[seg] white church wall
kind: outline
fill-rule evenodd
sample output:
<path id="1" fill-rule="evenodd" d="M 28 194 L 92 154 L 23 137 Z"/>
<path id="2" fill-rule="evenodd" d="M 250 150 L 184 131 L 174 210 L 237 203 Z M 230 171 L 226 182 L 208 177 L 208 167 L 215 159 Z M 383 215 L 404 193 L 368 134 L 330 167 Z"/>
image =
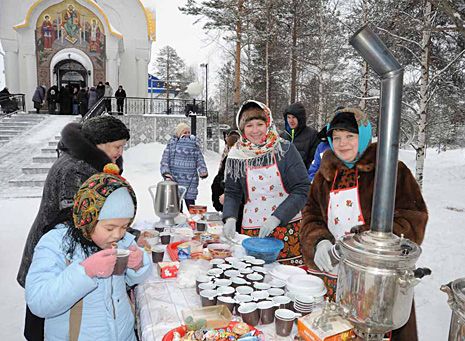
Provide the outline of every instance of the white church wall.
<path id="1" fill-rule="evenodd" d="M 106 41 L 106 78 L 101 81 L 109 81 L 115 92 L 119 82 L 124 86 L 129 96 L 147 97 L 147 68 L 150 56 L 150 42 L 148 38 L 147 24 L 143 8 L 138 0 L 115 0 L 111 2 L 96 2 L 104 12 L 114 31 L 121 33 L 123 37 L 123 42 L 116 36 L 110 33 L 110 28 L 106 19 L 88 0 L 76 0 L 79 4 L 91 10 L 100 20 L 104 26 Z M 5 81 L 11 92 L 17 92 L 25 93 L 27 109 L 32 107 L 31 99 L 37 85 L 37 69 L 35 35 L 35 28 L 39 15 L 47 8 L 61 2 L 60 0 L 46 0 L 42 1 L 32 0 L 1 0 L 0 21 L 0 40 L 2 40 L 5 53 L 4 59 L 5 69 Z M 16 29 L 12 28 L 26 19 L 29 8 L 33 8 L 26 27 Z"/>
<path id="2" fill-rule="evenodd" d="M 5 78 L 4 61 L 4 56 L 5 52 L 4 52 L 1 40 L 0 41 L 0 89 L 3 89 L 5 86 Z"/>
<path id="3" fill-rule="evenodd" d="M 143 97 L 147 97 L 147 71 L 150 55 L 150 42 L 148 38 L 147 25 L 145 15 L 142 7 L 138 4 L 138 0 L 133 0 L 132 6 L 128 6 L 127 2 L 117 1 L 110 3 L 105 2 L 101 5 L 107 14 L 111 22 L 120 23 L 118 30 L 124 37 L 123 50 L 120 55 L 119 84 L 123 85 L 126 91 L 128 96 Z M 127 39 L 127 37 L 133 37 L 133 39 Z M 118 66 L 115 73 L 118 74 Z"/>

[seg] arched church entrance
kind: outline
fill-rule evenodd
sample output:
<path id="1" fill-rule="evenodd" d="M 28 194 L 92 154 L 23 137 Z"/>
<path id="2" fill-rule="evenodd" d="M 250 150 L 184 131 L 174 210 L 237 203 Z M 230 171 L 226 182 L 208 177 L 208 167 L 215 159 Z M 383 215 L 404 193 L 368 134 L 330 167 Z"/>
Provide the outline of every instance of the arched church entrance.
<path id="1" fill-rule="evenodd" d="M 55 75 L 56 79 L 56 84 L 60 87 L 68 85 L 72 92 L 73 87 L 74 88 L 84 87 L 88 86 L 88 73 L 90 73 L 82 64 L 77 61 L 71 59 L 67 59 L 59 62 L 55 66 L 53 71 Z"/>
<path id="2" fill-rule="evenodd" d="M 35 30 L 36 42 L 37 72 L 38 82 L 47 86 L 55 84 L 60 86 L 69 83 L 84 82 L 84 86 L 92 86 L 100 81 L 106 81 L 106 42 L 105 29 L 102 22 L 95 13 L 75 0 L 64 0 L 43 10 L 38 17 Z"/>

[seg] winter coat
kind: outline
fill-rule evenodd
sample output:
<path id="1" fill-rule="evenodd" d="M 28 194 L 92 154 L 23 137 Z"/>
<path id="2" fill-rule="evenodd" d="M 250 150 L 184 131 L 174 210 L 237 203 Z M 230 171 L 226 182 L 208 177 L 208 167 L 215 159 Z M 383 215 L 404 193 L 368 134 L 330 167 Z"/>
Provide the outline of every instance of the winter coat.
<path id="1" fill-rule="evenodd" d="M 81 248 L 77 247 L 72 259 L 68 261 L 63 248 L 63 239 L 68 227 L 60 224 L 41 238 L 35 250 L 34 256 L 26 282 L 26 301 L 29 308 L 35 315 L 45 318 L 45 333 L 47 341 L 60 341 L 69 339 L 70 308 L 83 298 L 83 305 L 79 337 L 79 341 L 90 340 L 127 341 L 136 340 L 134 330 L 135 320 L 126 290 L 126 285 L 131 286 L 142 282 L 149 276 L 152 268 L 152 262 L 144 251 L 143 265 L 138 271 L 127 269 L 124 276 L 114 275 L 107 278 L 92 278 L 87 275 L 84 268 L 80 263 L 86 258 Z M 131 234 L 127 233 L 118 243 L 118 248 L 127 249 L 131 244 L 135 245 L 134 238 Z"/>
<path id="2" fill-rule="evenodd" d="M 117 102 L 119 103 L 123 103 L 125 98 L 126 98 L 126 93 L 124 89 L 118 89 L 115 93 L 115 97 L 117 98 Z"/>
<path id="3" fill-rule="evenodd" d="M 60 92 L 60 113 L 65 115 L 69 115 L 71 113 L 72 109 L 72 96 L 68 87 L 64 87 Z"/>
<path id="4" fill-rule="evenodd" d="M 212 195 L 212 202 L 214 207 L 216 211 L 223 211 L 223 205 L 219 202 L 219 198 L 223 193 L 224 195 L 224 186 L 225 188 L 224 180 L 224 176 L 225 166 L 227 158 L 227 155 L 222 159 L 221 164 L 219 170 L 217 174 L 213 180 L 211 187 Z"/>
<path id="5" fill-rule="evenodd" d="M 104 96 L 105 97 L 112 97 L 113 91 L 112 87 L 109 85 L 105 85 Z"/>
<path id="6" fill-rule="evenodd" d="M 102 85 L 97 85 L 96 90 L 97 100 L 104 96 L 105 90 L 105 85 L 101 84 Z"/>
<path id="7" fill-rule="evenodd" d="M 97 91 L 93 88 L 92 87 L 89 91 L 88 106 L 89 111 L 95 104 L 98 101 L 99 97 Z"/>
<path id="8" fill-rule="evenodd" d="M 278 168 L 284 188 L 289 195 L 277 208 L 272 215 L 280 220 L 280 226 L 285 226 L 303 207 L 308 193 L 310 182 L 308 179 L 307 172 L 300 156 L 295 146 L 287 141 L 281 141 L 281 147 L 285 153 L 283 157 L 277 161 Z M 241 177 L 236 181 L 231 176 L 227 176 L 225 182 L 225 196 L 232 200 L 225 200 L 225 204 L 223 208 L 223 221 L 230 217 L 238 219 L 239 208 L 242 201 L 247 202 L 248 198 L 247 185 L 245 176 Z"/>
<path id="9" fill-rule="evenodd" d="M 36 103 L 42 104 L 45 99 L 45 91 L 44 87 L 40 86 L 38 86 L 35 91 L 33 95 L 32 100 L 35 104 Z"/>
<path id="10" fill-rule="evenodd" d="M 332 150 L 328 150 L 323 156 L 319 170 L 315 176 L 303 213 L 303 222 L 300 233 L 301 247 L 305 262 L 311 268 L 318 269 L 313 262 L 316 244 L 325 238 L 335 244 L 335 239 L 327 227 L 329 196 L 336 172 L 347 168 L 335 155 Z M 419 187 L 415 179 L 405 164 L 399 160 L 398 164 L 393 231 L 398 237 L 402 234 L 407 238 L 420 245 L 424 237 L 426 224 L 428 219 L 428 212 Z M 355 165 L 358 171 L 359 197 L 361 210 L 365 221 L 364 225 L 358 226 L 361 231 L 369 230 L 370 226 L 376 162 L 376 144 L 371 144 Z"/>
<path id="11" fill-rule="evenodd" d="M 320 142 L 317 135 L 319 133 L 314 129 L 306 125 L 306 114 L 304 106 L 298 102 L 289 106 L 285 111 L 283 115 L 284 116 L 286 131 L 281 134 L 281 137 L 293 143 L 299 152 L 306 167 L 307 170 L 313 160 L 313 158 L 317 147 Z M 291 114 L 297 118 L 298 122 L 297 128 L 295 128 L 293 133 L 287 122 L 287 114 Z"/>
<path id="12" fill-rule="evenodd" d="M 57 102 L 59 98 L 59 91 L 57 86 L 55 85 L 51 87 L 50 87 L 47 92 L 47 101 L 50 102 Z"/>
<path id="13" fill-rule="evenodd" d="M 309 180 L 312 182 L 320 166 L 321 159 L 323 155 L 330 147 L 329 143 L 325 141 L 320 143 L 319 143 L 315 152 L 313 160 L 308 170 L 308 172 Z"/>
<path id="14" fill-rule="evenodd" d="M 172 137 L 169 141 L 163 153 L 160 165 L 160 171 L 162 175 L 171 175 L 178 184 L 187 188 L 185 199 L 191 200 L 195 200 L 198 194 L 199 176 L 203 178 L 208 177 L 208 171 L 200 147 L 196 138 L 193 134 L 188 136 L 176 137 Z"/>
<path id="15" fill-rule="evenodd" d="M 84 88 L 80 90 L 77 96 L 78 96 L 79 107 L 80 115 L 84 117 L 88 111 L 88 95 L 85 89 Z"/>
<path id="16" fill-rule="evenodd" d="M 17 279 L 20 285 L 24 287 L 27 273 L 32 260 L 34 249 L 40 238 L 57 224 L 71 219 L 72 214 L 73 198 L 83 182 L 96 173 L 101 172 L 106 164 L 111 162 L 107 155 L 82 135 L 79 123 L 70 123 L 64 127 L 58 146 L 60 153 L 58 158 L 50 169 L 45 182 L 40 205 L 39 210 L 29 232 L 23 252 L 20 268 L 18 272 Z M 117 160 L 117 164 L 122 167 L 122 158 Z"/>

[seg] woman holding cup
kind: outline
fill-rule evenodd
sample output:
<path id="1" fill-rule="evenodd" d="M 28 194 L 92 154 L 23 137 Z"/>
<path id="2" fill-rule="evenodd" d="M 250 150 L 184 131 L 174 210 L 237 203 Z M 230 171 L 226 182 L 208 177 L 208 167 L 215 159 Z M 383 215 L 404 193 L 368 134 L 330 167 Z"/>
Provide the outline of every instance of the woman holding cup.
<path id="1" fill-rule="evenodd" d="M 75 196 L 73 210 L 73 221 L 60 224 L 43 236 L 36 247 L 33 260 L 26 281 L 26 301 L 32 312 L 38 316 L 45 318 L 45 334 L 55 339 L 104 340 L 136 340 L 134 329 L 134 317 L 126 290 L 126 285 L 131 286 L 140 283 L 148 277 L 152 268 L 151 262 L 146 254 L 135 244 L 133 236 L 126 231 L 134 219 L 136 208 L 136 199 L 133 189 L 127 181 L 117 174 L 97 173 L 85 181 Z M 119 264 L 120 276 L 114 273 L 118 258 L 127 265 Z M 116 257 L 126 251 L 127 257 Z"/>

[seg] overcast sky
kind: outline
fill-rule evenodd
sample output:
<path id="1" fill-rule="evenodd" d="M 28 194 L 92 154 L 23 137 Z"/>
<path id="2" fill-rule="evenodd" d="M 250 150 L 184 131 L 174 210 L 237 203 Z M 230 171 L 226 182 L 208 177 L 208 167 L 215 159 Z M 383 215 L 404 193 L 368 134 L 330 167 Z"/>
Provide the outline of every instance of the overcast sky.
<path id="1" fill-rule="evenodd" d="M 153 46 L 152 51 L 152 56 L 155 56 L 159 49 L 167 45 L 169 45 L 174 48 L 187 65 L 191 65 L 197 68 L 200 83 L 204 80 L 205 68 L 201 68 L 199 64 L 208 63 L 209 82 L 209 86 L 215 84 L 216 72 L 221 65 L 223 53 L 219 45 L 221 41 L 220 39 L 212 36 L 208 36 L 202 29 L 202 23 L 193 24 L 197 18 L 185 15 L 179 11 L 178 7 L 185 4 L 187 0 L 143 0 L 144 4 L 148 7 L 155 9 L 156 17 L 156 41 Z M 214 87 L 208 89 L 210 98 L 210 90 Z"/>

